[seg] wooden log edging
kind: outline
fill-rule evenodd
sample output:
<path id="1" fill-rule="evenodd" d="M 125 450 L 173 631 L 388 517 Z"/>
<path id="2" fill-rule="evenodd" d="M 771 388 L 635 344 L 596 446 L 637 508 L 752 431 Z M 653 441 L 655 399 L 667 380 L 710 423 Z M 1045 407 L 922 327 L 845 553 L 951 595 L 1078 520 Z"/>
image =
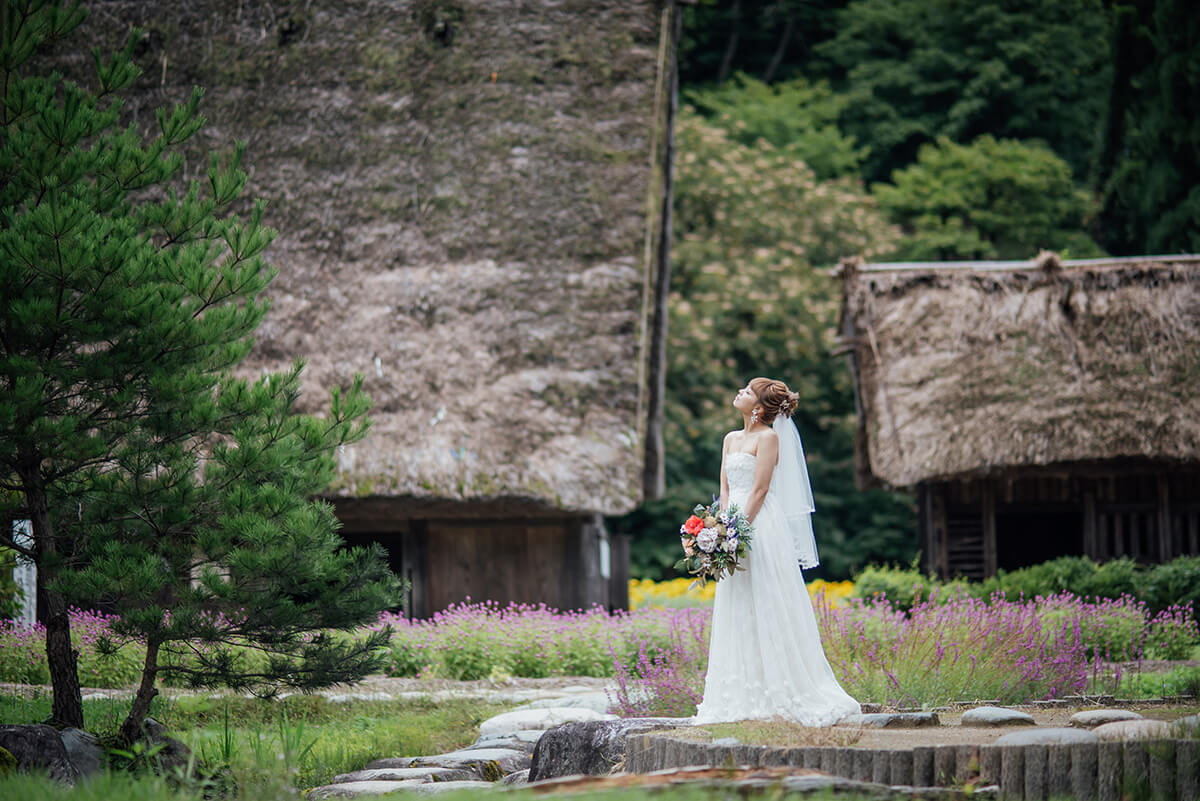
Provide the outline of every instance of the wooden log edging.
<path id="1" fill-rule="evenodd" d="M 690 766 L 729 767 L 787 766 L 812 769 L 844 778 L 905 787 L 953 787 L 998 785 L 1000 798 L 1033 801 L 1069 797 L 1084 801 L 1118 801 L 1132 791 L 1163 801 L 1200 801 L 1200 740 L 1164 740 L 1013 746 L 977 745 L 944 745 L 899 749 L 876 749 L 852 747 L 780 747 L 687 742 L 660 732 L 630 736 L 626 743 L 625 771 L 639 773 Z"/>

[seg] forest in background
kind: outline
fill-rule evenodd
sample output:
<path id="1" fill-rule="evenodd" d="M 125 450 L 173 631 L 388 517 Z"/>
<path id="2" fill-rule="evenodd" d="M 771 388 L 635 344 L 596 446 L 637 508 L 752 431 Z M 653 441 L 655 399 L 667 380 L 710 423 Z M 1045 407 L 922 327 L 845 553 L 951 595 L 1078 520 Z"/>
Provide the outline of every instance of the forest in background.
<path id="1" fill-rule="evenodd" d="M 873 562 L 909 562 L 917 555 L 913 499 L 902 493 L 856 490 L 853 483 L 854 399 L 845 360 L 832 354 L 839 291 L 827 270 L 844 256 L 877 261 L 1029 258 L 1045 248 L 1073 258 L 1200 252 L 1200 132 L 1194 108 L 1200 93 L 1200 18 L 1184 0 L 703 0 L 686 7 L 679 55 L 681 110 L 678 121 L 665 432 L 667 485 L 665 496 L 609 523 L 613 531 L 633 534 L 633 575 L 668 578 L 678 554 L 677 528 L 689 509 L 716 491 L 722 432 L 741 424 L 729 404 L 736 389 L 762 371 L 788 382 L 802 397 L 795 419 L 805 443 L 817 506 L 814 522 L 823 562 L 813 576 L 844 578 Z"/>

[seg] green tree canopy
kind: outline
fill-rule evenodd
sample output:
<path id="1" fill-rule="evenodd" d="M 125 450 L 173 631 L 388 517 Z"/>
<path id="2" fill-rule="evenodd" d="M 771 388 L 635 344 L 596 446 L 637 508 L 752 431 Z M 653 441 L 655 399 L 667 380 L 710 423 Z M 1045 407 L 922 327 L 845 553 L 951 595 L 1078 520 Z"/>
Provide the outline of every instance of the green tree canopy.
<path id="1" fill-rule="evenodd" d="M 1084 229 L 1096 209 L 1090 194 L 1074 185 L 1069 165 L 1045 147 L 985 136 L 968 145 L 959 145 L 946 138 L 921 148 L 917 163 L 893 173 L 894 184 L 875 184 L 872 190 L 880 205 L 907 232 L 896 253 L 897 258 L 921 261 L 961 259 L 1021 259 L 1033 257 L 1040 249 L 1050 249 L 1074 258 L 1103 255 Z"/>
<path id="2" fill-rule="evenodd" d="M 853 138 L 843 135 L 838 126 L 838 118 L 845 111 L 849 98 L 833 93 L 826 82 L 812 83 L 801 77 L 771 85 L 739 72 L 731 81 L 715 87 L 686 92 L 689 100 L 709 115 L 709 122 L 723 129 L 731 139 L 744 145 L 753 145 L 760 137 L 792 159 L 804 162 L 820 180 L 856 174 L 867 150 L 856 146 Z"/>
<path id="3" fill-rule="evenodd" d="M 1107 247 L 1119 254 L 1200 252 L 1200 127 L 1196 119 L 1197 100 L 1200 96 L 1200 17 L 1194 4 L 1183 0 L 1115 4 L 1113 26 L 1114 75 L 1096 183 L 1104 195 L 1098 236 Z"/>
<path id="4" fill-rule="evenodd" d="M 1035 0 L 854 0 L 838 13 L 836 34 L 815 48 L 836 83 L 851 98 L 841 119 L 845 131 L 870 148 L 863 175 L 870 181 L 886 180 L 893 170 L 913 162 L 921 145 L 940 137 L 967 143 L 986 133 L 998 138 L 1041 139 L 1069 163 L 1077 175 L 1087 176 L 1102 117 L 1110 73 L 1106 15 L 1102 0 L 1060 0 L 1051 4 Z"/>
<path id="5" fill-rule="evenodd" d="M 367 402 L 357 386 L 335 394 L 324 421 L 294 415 L 299 370 L 247 384 L 232 377 L 269 305 L 263 294 L 274 273 L 262 256 L 274 233 L 262 225 L 263 204 L 255 204 L 245 219 L 234 213 L 246 183 L 239 145 L 223 167 L 215 158 L 202 178 L 180 186 L 180 145 L 201 129 L 200 89 L 172 110 L 160 110 L 150 136 L 120 125 L 120 94 L 139 74 L 129 58 L 138 32 L 109 60 L 96 53 L 95 91 L 39 68 L 36 57 L 48 44 L 71 33 L 84 18 L 78 5 L 49 0 L 5 0 L 0 44 L 0 435 L 0 515 L 31 519 L 35 547 L 24 549 L 0 531 L 0 543 L 35 560 L 47 621 L 47 652 L 54 693 L 52 718 L 65 725 L 82 726 L 80 691 L 67 614 L 67 601 L 106 603 L 121 614 L 124 630 L 149 640 L 142 686 L 122 732 L 137 735 L 158 674 L 158 646 L 167 642 L 245 643 L 265 647 L 277 655 L 260 678 L 311 686 L 313 682 L 345 680 L 373 666 L 371 653 L 349 651 L 325 636 L 306 642 L 299 630 L 366 621 L 396 598 L 397 583 L 375 554 L 359 551 L 340 556 L 329 509 L 308 499 L 328 481 L 333 447 L 363 436 Z M 228 649 L 219 649 L 193 678 L 235 680 Z M 285 669 L 287 658 L 300 655 L 311 669 Z"/>

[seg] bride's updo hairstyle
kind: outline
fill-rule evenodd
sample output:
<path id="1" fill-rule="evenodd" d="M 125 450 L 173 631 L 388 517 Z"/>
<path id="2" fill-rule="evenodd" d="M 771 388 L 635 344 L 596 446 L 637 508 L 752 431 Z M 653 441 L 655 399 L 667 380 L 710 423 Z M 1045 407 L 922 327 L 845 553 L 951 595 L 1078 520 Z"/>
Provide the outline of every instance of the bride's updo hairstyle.
<path id="1" fill-rule="evenodd" d="M 790 417 L 797 407 L 799 397 L 797 393 L 791 391 L 784 382 L 763 377 L 759 377 L 751 380 L 749 385 L 763 408 L 763 413 L 759 419 L 766 425 L 772 425 L 777 416 Z"/>

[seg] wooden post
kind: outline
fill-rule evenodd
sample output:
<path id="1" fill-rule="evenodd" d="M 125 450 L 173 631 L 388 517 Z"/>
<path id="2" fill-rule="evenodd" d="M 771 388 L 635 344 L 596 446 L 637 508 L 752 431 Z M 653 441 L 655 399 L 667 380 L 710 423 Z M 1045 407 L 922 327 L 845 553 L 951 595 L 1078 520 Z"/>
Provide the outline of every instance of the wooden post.
<path id="1" fill-rule="evenodd" d="M 1124 517 L 1123 513 L 1114 510 L 1111 515 L 1113 530 L 1112 552 L 1108 555 L 1111 559 L 1129 555 L 1129 549 L 1125 540 L 1124 527 Z"/>
<path id="2" fill-rule="evenodd" d="M 949 576 L 947 515 L 945 499 L 945 484 L 935 484 L 931 486 L 932 502 L 932 536 L 934 552 L 933 561 L 939 576 L 944 579 Z"/>
<path id="3" fill-rule="evenodd" d="M 1097 561 L 1103 558 L 1100 553 L 1099 538 L 1097 528 L 1096 499 L 1094 492 L 1089 491 L 1084 493 L 1083 499 L 1084 503 L 1084 517 L 1083 526 L 1084 554 L 1089 558 Z"/>
<path id="4" fill-rule="evenodd" d="M 1168 481 L 1166 474 L 1158 473 L 1157 478 L 1157 517 L 1158 539 L 1158 561 L 1164 563 L 1170 561 L 1173 557 L 1171 522 Z"/>
<path id="5" fill-rule="evenodd" d="M 992 479 L 984 479 L 981 484 L 982 527 L 983 545 L 983 574 L 985 578 L 995 575 L 998 567 L 995 505 L 995 486 Z"/>
<path id="6" fill-rule="evenodd" d="M 1196 511 L 1192 511 L 1187 514 L 1188 544 L 1190 555 L 1200 555 L 1200 525 L 1198 525 L 1200 515 Z"/>

